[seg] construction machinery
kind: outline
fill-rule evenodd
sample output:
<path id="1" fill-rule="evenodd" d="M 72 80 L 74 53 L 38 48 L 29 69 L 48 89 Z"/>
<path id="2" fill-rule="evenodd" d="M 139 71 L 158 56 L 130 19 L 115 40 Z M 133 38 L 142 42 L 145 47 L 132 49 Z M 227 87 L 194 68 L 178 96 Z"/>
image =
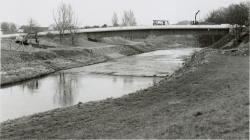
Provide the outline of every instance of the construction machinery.
<path id="1" fill-rule="evenodd" d="M 192 21 L 192 25 L 198 25 L 199 23 L 197 20 L 197 16 L 200 11 L 199 9 L 195 14 L 195 19 L 196 20 Z"/>
<path id="2" fill-rule="evenodd" d="M 34 45 L 39 46 L 39 41 L 37 33 L 28 33 L 25 35 L 20 35 L 16 36 L 16 37 L 13 41 L 13 42 L 18 44 L 19 47 L 16 49 L 20 48 L 23 48 L 24 51 L 25 46 L 32 45 L 32 46 Z M 11 49 L 11 44 L 10 47 Z"/>
<path id="3" fill-rule="evenodd" d="M 39 44 L 39 42 L 38 38 L 37 33 L 29 33 L 25 35 L 20 35 L 16 37 L 15 42 L 21 45 L 26 45 L 32 44 L 36 43 L 34 44 Z"/>

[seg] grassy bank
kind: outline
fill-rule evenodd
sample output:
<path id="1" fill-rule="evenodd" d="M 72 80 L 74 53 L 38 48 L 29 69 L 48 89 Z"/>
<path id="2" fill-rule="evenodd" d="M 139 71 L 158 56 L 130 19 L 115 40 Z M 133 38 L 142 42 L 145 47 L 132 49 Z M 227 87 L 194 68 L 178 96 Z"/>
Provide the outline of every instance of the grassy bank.
<path id="1" fill-rule="evenodd" d="M 249 137 L 249 114 L 248 110 L 249 106 L 249 61 L 247 56 L 215 50 L 208 49 L 197 53 L 187 60 L 184 66 L 174 74 L 156 85 L 147 89 L 136 92 L 117 99 L 109 99 L 99 102 L 92 102 L 54 110 L 18 119 L 5 122 L 1 124 L 1 138 L 14 138 L 18 139 L 25 138 L 170 138 L 232 138 L 236 139 Z"/>
<path id="2" fill-rule="evenodd" d="M 152 87 L 115 99 L 108 99 L 98 102 L 91 102 L 84 104 L 80 103 L 70 107 L 57 109 L 1 123 L 0 139 L 46 138 L 169 138 L 198 138 L 203 139 L 207 138 L 244 139 L 249 139 L 249 39 L 248 42 L 243 42 L 233 49 L 231 44 L 222 45 L 220 50 L 216 49 L 205 49 L 196 53 L 191 57 L 186 59 L 184 66 L 173 74 Z M 120 45 L 115 43 L 102 46 L 88 47 L 78 46 L 71 48 L 61 46 L 44 50 L 31 50 L 35 53 L 21 52 L 16 52 L 17 57 L 10 57 L 13 52 L 5 53 L 9 50 L 2 51 L 2 62 L 8 61 L 2 67 L 7 74 L 7 76 L 16 74 L 18 78 L 25 74 L 34 75 L 29 71 L 37 65 L 37 70 L 44 70 L 40 67 L 50 68 L 54 71 L 75 66 L 76 62 L 82 65 L 86 65 L 85 61 L 89 59 L 104 61 L 110 59 L 150 51 L 157 49 L 163 49 L 169 46 L 161 43 L 163 40 L 154 41 L 145 41 L 135 45 L 130 42 L 125 45 Z M 20 71 L 15 72 L 15 68 L 20 68 Z"/>
<path id="3" fill-rule="evenodd" d="M 145 44 L 145 40 L 141 41 L 129 41 L 122 38 L 108 38 L 108 41 L 99 42 L 91 42 L 83 39 L 79 39 L 78 45 L 74 46 L 70 46 L 67 40 L 61 44 L 55 39 L 42 38 L 39 46 L 27 46 L 24 48 L 22 48 L 8 39 L 3 39 L 1 43 L 1 86 L 9 85 L 15 83 L 49 74 L 60 70 L 83 66 L 91 65 L 97 63 L 108 61 L 108 60 L 126 56 L 138 54 L 155 50 L 167 48 L 167 45 L 160 45 L 156 44 L 158 40 L 149 40 Z"/>

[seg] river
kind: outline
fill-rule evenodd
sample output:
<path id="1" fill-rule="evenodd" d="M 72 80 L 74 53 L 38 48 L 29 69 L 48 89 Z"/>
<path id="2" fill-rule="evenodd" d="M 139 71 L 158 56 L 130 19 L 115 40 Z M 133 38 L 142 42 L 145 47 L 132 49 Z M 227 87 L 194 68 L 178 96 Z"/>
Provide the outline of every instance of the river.
<path id="1" fill-rule="evenodd" d="M 57 108 L 74 105 L 80 102 L 85 103 L 85 102 L 102 100 L 108 98 L 117 98 L 122 96 L 153 85 L 161 80 L 163 76 L 169 75 L 181 66 L 183 62 L 183 58 L 192 54 L 195 50 L 199 50 L 199 48 L 180 48 L 178 49 L 160 50 L 113 60 L 109 62 L 97 64 L 89 66 L 60 71 L 43 78 L 31 80 L 12 86 L 0 89 L 1 110 L 0 122 L 11 119 L 46 111 Z"/>

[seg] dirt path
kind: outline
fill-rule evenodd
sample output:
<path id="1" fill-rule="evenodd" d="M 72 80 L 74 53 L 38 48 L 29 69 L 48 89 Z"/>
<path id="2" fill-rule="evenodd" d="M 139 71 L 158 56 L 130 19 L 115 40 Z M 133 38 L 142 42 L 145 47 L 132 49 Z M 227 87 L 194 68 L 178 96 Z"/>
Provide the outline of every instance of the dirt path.
<path id="1" fill-rule="evenodd" d="M 187 63 L 184 68 L 180 70 L 173 76 L 166 80 L 161 81 L 159 84 L 147 89 L 116 99 L 109 99 L 99 102 L 93 102 L 85 104 L 79 104 L 71 107 L 54 110 L 2 123 L 1 128 L 0 138 L 14 138 L 18 139 L 25 138 L 169 138 L 232 138 L 236 139 L 249 137 L 249 68 L 249 60 L 248 56 L 233 56 L 206 50 L 193 56 L 192 63 Z"/>

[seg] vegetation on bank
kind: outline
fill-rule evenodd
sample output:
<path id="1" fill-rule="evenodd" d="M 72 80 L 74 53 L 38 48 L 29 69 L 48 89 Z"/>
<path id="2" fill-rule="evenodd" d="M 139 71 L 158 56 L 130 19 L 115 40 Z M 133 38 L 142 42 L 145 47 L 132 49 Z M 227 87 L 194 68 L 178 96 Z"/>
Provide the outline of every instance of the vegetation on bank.
<path id="1" fill-rule="evenodd" d="M 232 24 L 245 25 L 249 25 L 249 12 L 250 2 L 242 2 L 238 4 L 232 4 L 229 6 L 225 8 L 220 8 L 209 13 L 206 19 L 204 20 L 207 22 L 217 24 Z"/>
<path id="2" fill-rule="evenodd" d="M 224 54 L 217 50 L 212 50 L 208 49 L 195 54 L 185 63 L 184 67 L 171 76 L 152 87 L 117 99 L 109 99 L 99 102 L 92 102 L 85 104 L 79 104 L 71 107 L 58 109 L 1 123 L 1 131 L 0 137 L 3 139 L 22 139 L 41 138 L 45 139 L 52 138 L 73 138 L 77 139 L 88 138 L 167 138 L 171 139 L 188 138 L 196 138 L 203 139 L 211 138 L 240 139 L 249 138 L 249 117 L 248 110 L 249 106 L 248 95 L 248 77 L 249 73 L 248 68 L 248 57 L 240 55 L 235 56 L 231 56 L 232 54 Z"/>

